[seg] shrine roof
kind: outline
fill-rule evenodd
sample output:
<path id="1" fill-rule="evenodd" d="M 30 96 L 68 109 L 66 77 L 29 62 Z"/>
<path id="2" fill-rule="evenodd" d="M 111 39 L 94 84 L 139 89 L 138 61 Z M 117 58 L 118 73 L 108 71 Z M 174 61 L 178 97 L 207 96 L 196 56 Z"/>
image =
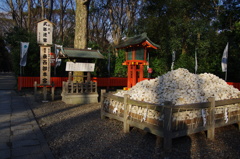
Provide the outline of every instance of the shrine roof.
<path id="1" fill-rule="evenodd" d="M 156 49 L 159 48 L 160 48 L 160 46 L 154 43 L 147 37 L 147 33 L 143 33 L 143 34 L 132 37 L 130 37 L 125 40 L 121 43 L 118 45 L 114 47 L 117 48 L 117 49 L 130 47 L 130 46 L 144 43 L 145 41 L 149 42 L 147 44 L 151 47 Z"/>
<path id="2" fill-rule="evenodd" d="M 93 59 L 95 58 L 102 59 L 105 57 L 97 50 L 83 49 L 67 48 L 63 48 L 60 54 L 61 54 L 60 57 L 61 58 L 89 58 Z"/>

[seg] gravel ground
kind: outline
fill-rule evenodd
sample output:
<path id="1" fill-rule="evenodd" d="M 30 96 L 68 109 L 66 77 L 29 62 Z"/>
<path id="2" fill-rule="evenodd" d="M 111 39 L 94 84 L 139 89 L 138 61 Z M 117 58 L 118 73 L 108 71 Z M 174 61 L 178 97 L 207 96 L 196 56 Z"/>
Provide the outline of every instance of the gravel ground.
<path id="1" fill-rule="evenodd" d="M 29 91 L 25 91 L 25 95 L 32 109 L 53 154 L 58 159 L 138 159 L 153 159 L 157 158 L 180 159 L 186 159 L 190 158 L 195 159 L 240 159 L 240 132 L 237 125 L 233 125 L 221 128 L 217 128 L 215 132 L 215 140 L 210 140 L 206 138 L 205 132 L 203 132 L 179 138 L 173 139 L 173 147 L 171 152 L 164 153 L 161 146 L 157 147 L 156 144 L 156 136 L 145 132 L 136 128 L 133 128 L 130 133 L 123 133 L 123 124 L 119 121 L 108 119 L 101 120 L 100 115 L 100 104 L 72 105 L 68 105 L 61 101 L 61 97 L 58 95 L 56 100 L 45 103 L 41 101 L 42 96 L 38 96 L 34 101 L 33 92 Z"/>

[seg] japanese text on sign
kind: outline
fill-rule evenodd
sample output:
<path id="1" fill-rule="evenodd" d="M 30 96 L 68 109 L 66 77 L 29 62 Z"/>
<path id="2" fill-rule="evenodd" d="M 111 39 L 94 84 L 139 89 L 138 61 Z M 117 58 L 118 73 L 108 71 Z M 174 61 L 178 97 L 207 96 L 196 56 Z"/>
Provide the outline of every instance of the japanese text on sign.
<path id="1" fill-rule="evenodd" d="M 50 85 L 50 68 L 51 70 L 50 63 L 50 51 L 51 51 L 50 47 L 45 47 L 41 46 L 40 49 L 40 84 L 49 85 Z"/>
<path id="2" fill-rule="evenodd" d="M 66 65 L 66 71 L 75 71 L 90 72 L 94 72 L 95 64 L 96 63 L 79 63 L 67 62 Z"/>
<path id="3" fill-rule="evenodd" d="M 52 43 L 52 37 L 53 25 L 50 21 L 46 20 L 39 22 L 37 26 L 37 40 L 38 44 L 42 44 L 47 45 L 47 44 L 51 45 Z"/>

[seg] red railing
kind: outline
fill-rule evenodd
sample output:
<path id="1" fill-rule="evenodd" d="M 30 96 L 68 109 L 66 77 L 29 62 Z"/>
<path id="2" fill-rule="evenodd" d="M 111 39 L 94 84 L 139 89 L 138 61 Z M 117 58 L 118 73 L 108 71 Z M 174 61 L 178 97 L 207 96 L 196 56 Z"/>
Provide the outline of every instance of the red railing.
<path id="1" fill-rule="evenodd" d="M 115 87 L 119 86 L 120 87 L 126 87 L 127 85 L 127 78 L 117 77 L 101 78 L 103 77 L 92 77 L 92 79 L 90 79 L 94 82 L 97 82 L 97 86 L 100 87 Z M 34 87 L 34 82 L 37 81 L 37 83 L 40 83 L 40 77 L 18 77 L 18 90 L 21 90 L 21 88 L 28 87 Z M 54 82 L 56 88 L 57 87 L 62 87 L 62 81 L 67 81 L 68 79 L 68 77 L 51 77 L 51 82 Z M 226 82 L 230 85 L 232 85 L 236 88 L 240 90 L 240 83 L 230 82 Z"/>
<path id="2" fill-rule="evenodd" d="M 21 88 L 28 87 L 34 87 L 34 83 L 36 80 L 39 85 L 40 81 L 40 77 L 18 77 L 18 90 L 21 90 Z M 54 82 L 55 87 L 62 87 L 62 81 L 67 81 L 68 77 L 51 77 L 51 83 Z"/>
<path id="3" fill-rule="evenodd" d="M 230 85 L 231 85 L 239 90 L 240 90 L 240 83 L 230 82 L 226 82 Z"/>
<path id="4" fill-rule="evenodd" d="M 97 86 L 100 87 L 107 87 L 118 86 L 122 87 L 127 86 L 127 78 L 116 77 L 104 78 L 96 77 L 92 77 L 92 79 L 90 79 L 94 82 L 97 82 Z M 40 77 L 18 77 L 18 90 L 21 90 L 21 88 L 28 87 L 34 87 L 34 83 L 36 80 L 39 85 L 40 81 Z M 67 81 L 68 79 L 68 77 L 51 77 L 51 83 L 54 82 L 55 87 L 62 87 L 62 81 Z"/>
<path id="5" fill-rule="evenodd" d="M 102 78 L 100 77 L 94 77 L 91 79 L 93 82 L 97 82 L 97 86 L 100 87 L 104 87 L 119 86 L 127 86 L 127 78 L 117 77 Z"/>

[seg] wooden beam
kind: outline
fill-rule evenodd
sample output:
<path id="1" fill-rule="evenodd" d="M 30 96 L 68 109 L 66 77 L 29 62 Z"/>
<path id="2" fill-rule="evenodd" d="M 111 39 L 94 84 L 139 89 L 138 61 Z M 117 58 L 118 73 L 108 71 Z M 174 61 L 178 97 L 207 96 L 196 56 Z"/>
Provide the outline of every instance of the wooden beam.
<path id="1" fill-rule="evenodd" d="M 124 133 L 128 133 L 130 131 L 130 127 L 127 121 L 128 119 L 128 111 L 129 107 L 128 100 L 130 96 L 127 94 L 125 94 L 124 97 L 124 121 L 123 122 L 124 126 L 123 124 L 124 128 Z"/>
<path id="2" fill-rule="evenodd" d="M 211 139 L 212 140 L 214 139 L 215 131 L 215 98 L 213 97 L 211 97 L 207 100 L 211 103 L 211 107 L 209 109 L 209 122 L 208 126 L 209 124 L 209 129 L 207 131 L 207 138 Z"/>
<path id="3" fill-rule="evenodd" d="M 165 107 L 164 110 L 164 126 L 163 124 L 164 128 L 164 141 L 163 145 L 164 143 L 163 147 L 165 151 L 171 151 L 172 145 L 172 136 L 171 138 L 172 134 L 172 109 L 169 107 Z M 168 103 L 164 105 L 166 105 L 171 103 Z M 170 106 L 172 105 L 168 105 Z"/>
<path id="4" fill-rule="evenodd" d="M 132 127 L 132 126 L 135 127 L 136 127 L 143 130 L 153 134 L 157 136 L 162 137 L 164 136 L 163 129 L 163 128 L 158 127 L 158 126 L 142 122 L 138 121 L 139 122 L 132 120 L 128 120 L 129 125 Z"/>

